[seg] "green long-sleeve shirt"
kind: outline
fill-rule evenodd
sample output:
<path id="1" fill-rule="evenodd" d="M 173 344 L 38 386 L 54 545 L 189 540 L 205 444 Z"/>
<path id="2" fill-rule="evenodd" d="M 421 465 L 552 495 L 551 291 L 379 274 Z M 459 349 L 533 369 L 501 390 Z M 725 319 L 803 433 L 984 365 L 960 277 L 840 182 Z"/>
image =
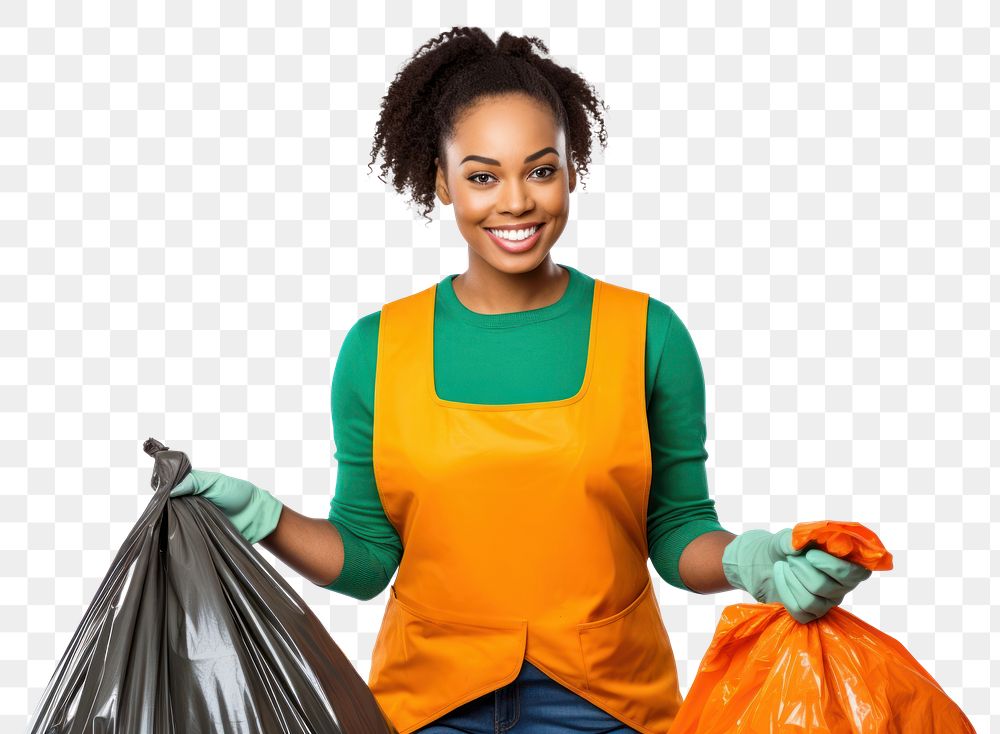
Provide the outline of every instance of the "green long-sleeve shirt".
<path id="1" fill-rule="evenodd" d="M 488 404 L 505 404 L 558 400 L 578 393 L 586 368 L 594 278 L 564 264 L 571 277 L 561 300 L 542 308 L 502 314 L 480 314 L 466 308 L 455 295 L 450 274 L 438 283 L 434 316 L 434 377 L 438 394 L 446 400 Z M 650 557 L 659 576 L 672 585 L 689 591 L 678 573 L 679 557 L 688 543 L 703 533 L 723 529 L 708 493 L 704 377 L 698 354 L 687 328 L 670 307 L 650 295 L 647 320 L 645 388 L 652 455 L 652 475 L 648 507 L 647 534 Z M 404 547 L 385 514 L 376 488 L 372 460 L 375 377 L 380 312 L 361 317 L 348 331 L 338 357 L 332 381 L 331 404 L 337 477 L 328 520 L 338 529 L 344 541 L 345 559 L 342 574 L 325 588 L 359 599 L 372 599 L 387 587 L 399 564 Z"/>

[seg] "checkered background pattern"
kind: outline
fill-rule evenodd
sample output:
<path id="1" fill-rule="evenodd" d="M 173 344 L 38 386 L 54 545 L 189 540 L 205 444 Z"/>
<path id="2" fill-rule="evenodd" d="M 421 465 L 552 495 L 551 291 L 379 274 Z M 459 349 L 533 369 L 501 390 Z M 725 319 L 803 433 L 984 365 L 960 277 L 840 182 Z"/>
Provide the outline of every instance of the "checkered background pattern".
<path id="1" fill-rule="evenodd" d="M 651 293 L 676 309 L 692 332 L 707 376 L 710 486 L 723 524 L 734 532 L 826 518 L 858 520 L 878 532 L 897 562 L 849 594 L 843 607 L 902 642 L 984 732 L 1000 730 L 1000 584 L 991 533 L 1000 529 L 1000 501 L 992 491 L 1000 450 L 997 438 L 996 221 L 997 33 L 988 2 L 726 4 L 722 3 L 392 3 L 257 3 L 12 0 L 0 7 L 0 730 L 22 730 L 116 551 L 150 497 L 151 460 L 140 449 L 150 435 L 189 454 L 195 466 L 251 480 L 302 513 L 325 518 L 335 478 L 329 399 L 331 377 L 343 336 L 357 318 L 466 267 L 467 253 L 450 208 L 436 208 L 431 225 L 366 167 L 381 98 L 399 67 L 420 44 L 455 24 L 540 36 L 556 58 L 590 80 L 609 106 L 607 151 L 597 144 L 589 178 L 572 196 L 572 217 L 552 256 L 592 275 Z M 654 579 L 686 693 L 724 606 L 751 600 L 741 590 L 699 597 Z M 317 588 L 261 548 L 308 602 L 364 677 L 388 592 L 365 603 Z"/>

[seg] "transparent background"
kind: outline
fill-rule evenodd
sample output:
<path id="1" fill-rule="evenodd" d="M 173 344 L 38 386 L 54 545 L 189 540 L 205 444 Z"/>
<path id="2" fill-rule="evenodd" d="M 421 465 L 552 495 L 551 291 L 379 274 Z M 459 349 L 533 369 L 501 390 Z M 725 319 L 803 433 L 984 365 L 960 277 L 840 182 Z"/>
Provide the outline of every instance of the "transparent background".
<path id="1" fill-rule="evenodd" d="M 188 453 L 196 467 L 249 479 L 303 514 L 326 517 L 335 477 L 329 398 L 331 377 L 343 336 L 358 318 L 466 267 L 467 252 L 450 208 L 436 208 L 430 226 L 367 166 L 380 100 L 401 65 L 419 45 L 453 25 L 479 25 L 495 39 L 504 30 L 541 37 L 556 60 L 587 77 L 609 106 L 607 151 L 596 143 L 590 175 L 572 196 L 571 220 L 552 256 L 599 278 L 648 292 L 674 307 L 694 335 L 707 380 L 710 487 L 724 525 L 735 532 L 819 519 L 854 519 L 874 529 L 895 555 L 896 567 L 862 584 L 842 606 L 904 643 L 983 732 L 1000 729 L 996 652 L 999 606 L 992 533 L 1000 527 L 1000 501 L 991 493 L 998 456 L 995 224 L 997 36 L 988 2 L 702 3 L 380 3 L 52 2 L 0 2 L 0 681 L 0 730 L 22 730 L 120 544 L 149 499 L 150 460 L 140 449 L 148 436 Z M 653 576 L 686 693 L 724 606 L 751 600 L 741 591 L 703 596 L 684 593 Z M 317 588 L 261 548 L 310 604 L 364 677 L 388 592 L 365 603 Z"/>

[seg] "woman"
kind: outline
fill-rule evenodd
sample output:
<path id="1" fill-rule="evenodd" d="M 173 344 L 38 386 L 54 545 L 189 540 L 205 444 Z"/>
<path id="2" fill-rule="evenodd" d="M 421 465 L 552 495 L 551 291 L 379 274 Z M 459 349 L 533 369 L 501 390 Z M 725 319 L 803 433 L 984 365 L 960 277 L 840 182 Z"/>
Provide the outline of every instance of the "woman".
<path id="1" fill-rule="evenodd" d="M 199 493 L 220 506 L 247 540 L 262 544 L 317 585 L 365 600 L 383 592 L 399 566 L 373 654 L 369 686 L 400 732 L 667 732 L 681 702 L 675 662 L 647 568 L 647 558 L 667 583 L 699 594 L 741 588 L 761 602 L 780 602 L 803 624 L 824 614 L 871 572 L 818 550 L 792 550 L 790 529 L 732 534 L 722 529 L 707 491 L 703 373 L 689 332 L 669 306 L 641 292 L 611 284 L 554 262 L 549 254 L 569 220 L 569 196 L 590 159 L 589 111 L 601 124 L 600 103 L 582 77 L 532 51 L 542 41 L 503 34 L 496 44 L 478 28 L 453 28 L 421 47 L 397 76 L 384 99 L 372 157 L 381 149 L 398 192 L 408 185 L 427 215 L 436 198 L 454 207 L 457 227 L 468 243 L 469 268 L 359 320 L 346 336 L 335 370 L 331 400 L 339 474 L 328 520 L 304 517 L 245 480 L 194 470 L 172 494 Z"/>

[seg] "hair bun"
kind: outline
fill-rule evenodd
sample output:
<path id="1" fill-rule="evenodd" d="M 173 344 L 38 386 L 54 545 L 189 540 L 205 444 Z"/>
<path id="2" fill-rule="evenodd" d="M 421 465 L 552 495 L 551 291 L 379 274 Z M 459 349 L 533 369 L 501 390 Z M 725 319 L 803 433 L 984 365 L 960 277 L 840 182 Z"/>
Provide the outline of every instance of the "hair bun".
<path id="1" fill-rule="evenodd" d="M 497 50 L 499 54 L 523 58 L 529 58 L 534 56 L 533 45 L 537 45 L 543 52 L 548 53 L 546 46 L 540 39 L 532 37 L 522 36 L 517 36 L 504 32 L 497 41 Z"/>

